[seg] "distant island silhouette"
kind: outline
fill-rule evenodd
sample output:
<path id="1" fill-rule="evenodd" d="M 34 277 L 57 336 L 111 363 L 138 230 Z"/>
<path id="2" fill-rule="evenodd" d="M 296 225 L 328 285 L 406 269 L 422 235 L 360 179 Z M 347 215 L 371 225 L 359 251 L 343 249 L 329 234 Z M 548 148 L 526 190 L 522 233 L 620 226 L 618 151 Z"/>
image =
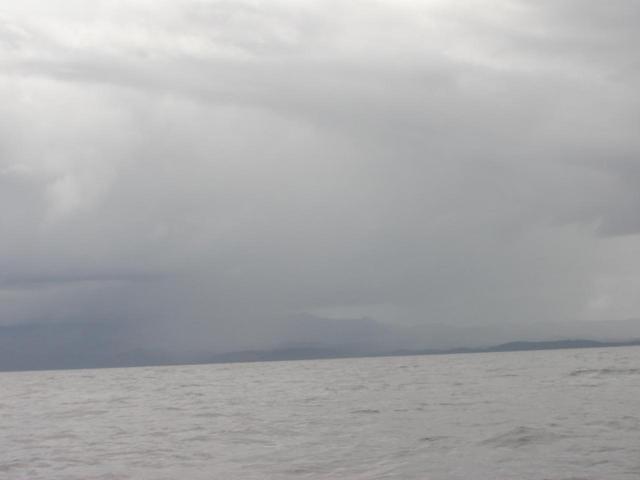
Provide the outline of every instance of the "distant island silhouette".
<path id="1" fill-rule="evenodd" d="M 570 339 L 566 340 L 540 341 L 515 341 L 482 348 L 423 349 L 415 350 L 411 349 L 372 353 L 352 352 L 335 348 L 309 347 L 285 348 L 269 350 L 243 351 L 213 355 L 207 363 L 223 363 L 265 361 L 305 360 L 318 359 L 403 356 L 485 353 L 569 349 L 597 348 L 635 346 L 640 346 L 640 339 L 623 342 L 609 342 L 580 339 Z"/>
<path id="2" fill-rule="evenodd" d="M 584 339 L 565 339 L 544 341 L 515 341 L 487 347 L 434 349 L 404 349 L 385 351 L 369 351 L 365 349 L 353 349 L 348 346 L 341 347 L 310 345 L 291 346 L 266 350 L 247 350 L 214 354 L 175 355 L 159 349 L 136 349 L 123 352 L 107 352 L 89 348 L 81 352 L 68 349 L 41 351 L 39 355 L 26 355 L 20 351 L 19 345 L 4 343 L 0 349 L 0 371 L 51 370 L 93 368 L 106 368 L 200 364 L 283 361 L 352 358 L 429 355 L 469 354 L 545 350 L 640 346 L 640 338 L 627 341 L 600 341 Z"/>

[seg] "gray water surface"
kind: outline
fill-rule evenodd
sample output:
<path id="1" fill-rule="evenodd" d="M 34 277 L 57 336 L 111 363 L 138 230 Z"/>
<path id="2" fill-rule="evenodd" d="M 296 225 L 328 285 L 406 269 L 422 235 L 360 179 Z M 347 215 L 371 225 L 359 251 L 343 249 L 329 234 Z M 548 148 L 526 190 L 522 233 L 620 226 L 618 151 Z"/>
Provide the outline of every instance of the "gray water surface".
<path id="1" fill-rule="evenodd" d="M 640 347 L 434 356 L 422 356 L 64 371 L 0 373 L 0 479 L 292 479 L 458 479 L 463 480 L 559 479 L 640 480 Z"/>

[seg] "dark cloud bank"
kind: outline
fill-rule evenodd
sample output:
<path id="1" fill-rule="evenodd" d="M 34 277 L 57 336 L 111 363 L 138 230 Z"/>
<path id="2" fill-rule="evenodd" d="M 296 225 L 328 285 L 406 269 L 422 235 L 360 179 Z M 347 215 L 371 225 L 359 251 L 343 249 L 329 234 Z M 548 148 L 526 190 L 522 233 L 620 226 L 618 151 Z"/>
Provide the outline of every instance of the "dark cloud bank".
<path id="1" fill-rule="evenodd" d="M 28 1 L 0 6 L 0 343 L 3 357 L 45 364 L 58 354 L 78 365 L 133 352 L 161 352 L 169 358 L 296 345 L 349 346 L 353 351 L 486 345 L 510 340 L 572 337 L 622 339 L 640 336 L 640 284 L 640 100 L 637 92 L 640 7 L 637 2 L 553 1 L 392 2 L 276 1 Z"/>

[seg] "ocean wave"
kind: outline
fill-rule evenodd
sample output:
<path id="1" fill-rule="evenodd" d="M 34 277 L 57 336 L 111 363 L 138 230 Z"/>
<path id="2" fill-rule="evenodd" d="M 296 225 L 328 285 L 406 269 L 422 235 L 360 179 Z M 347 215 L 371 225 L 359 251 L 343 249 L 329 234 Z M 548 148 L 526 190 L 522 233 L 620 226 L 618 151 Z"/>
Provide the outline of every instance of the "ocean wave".
<path id="1" fill-rule="evenodd" d="M 604 368 L 602 369 L 580 369 L 574 370 L 569 373 L 569 376 L 594 375 L 603 376 L 628 375 L 635 375 L 640 374 L 640 368 Z"/>
<path id="2" fill-rule="evenodd" d="M 549 430 L 540 427 L 536 428 L 524 426 L 519 426 L 501 434 L 493 436 L 480 442 L 481 444 L 496 447 L 518 448 L 527 446 L 533 444 L 546 444 L 562 438 L 562 436 Z"/>

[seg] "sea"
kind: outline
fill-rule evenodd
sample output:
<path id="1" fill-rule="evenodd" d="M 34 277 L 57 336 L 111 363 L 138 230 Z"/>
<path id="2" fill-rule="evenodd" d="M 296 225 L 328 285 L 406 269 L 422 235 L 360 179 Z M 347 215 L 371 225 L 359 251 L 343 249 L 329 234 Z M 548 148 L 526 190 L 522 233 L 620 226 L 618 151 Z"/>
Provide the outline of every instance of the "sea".
<path id="1" fill-rule="evenodd" d="M 0 373 L 0 479 L 14 480 L 163 479 L 172 480 L 227 479 L 355 479 L 496 480 L 640 480 L 640 347 L 318 360 L 105 369 Z"/>

